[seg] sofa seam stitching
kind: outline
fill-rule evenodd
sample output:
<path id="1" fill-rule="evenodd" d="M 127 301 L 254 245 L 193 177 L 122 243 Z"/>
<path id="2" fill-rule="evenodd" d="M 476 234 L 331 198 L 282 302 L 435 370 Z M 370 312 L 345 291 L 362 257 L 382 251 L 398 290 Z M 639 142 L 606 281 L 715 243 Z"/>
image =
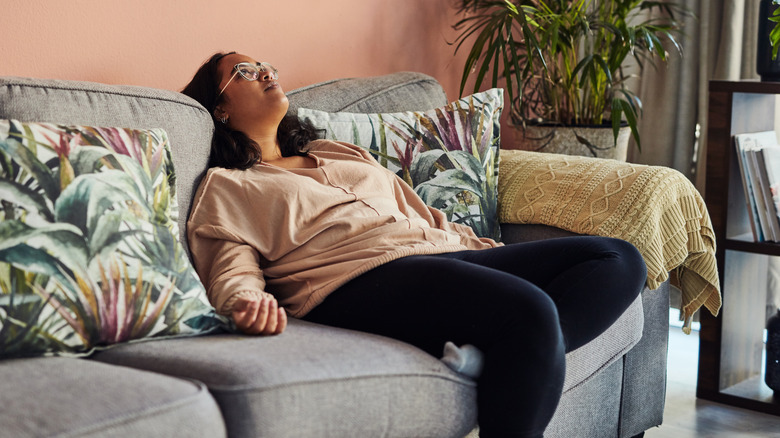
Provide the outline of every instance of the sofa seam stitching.
<path id="1" fill-rule="evenodd" d="M 249 390 L 253 392 L 263 392 L 291 387 L 332 382 L 336 382 L 383 379 L 390 377 L 402 377 L 411 378 L 415 377 L 422 378 L 431 378 L 464 385 L 470 387 L 477 387 L 476 382 L 465 378 L 459 379 L 439 375 L 418 373 L 416 374 L 395 374 L 373 375 L 346 377 L 331 379 L 322 379 L 276 384 L 263 387 L 245 384 L 233 386 L 219 385 L 210 385 L 206 384 L 208 388 L 212 393 L 216 392 L 227 393 L 239 392 Z"/>
<path id="2" fill-rule="evenodd" d="M 9 89 L 13 87 L 30 88 L 50 90 L 53 89 L 63 91 L 79 92 L 91 94 L 120 96 L 141 99 L 157 101 L 162 101 L 184 105 L 203 112 L 205 114 L 209 114 L 202 105 L 175 99 L 171 97 L 154 96 L 144 95 L 142 93 L 116 90 L 100 90 L 90 89 L 86 87 L 68 87 L 60 85 L 49 85 L 27 84 L 16 82 L 10 82 L 1 84 L 4 88 Z M 126 86 L 131 87 L 131 85 L 116 85 L 119 86 Z"/>
<path id="3" fill-rule="evenodd" d="M 166 415 L 172 411 L 185 406 L 191 405 L 205 394 L 214 402 L 210 389 L 202 382 L 197 380 L 185 378 L 178 378 L 181 380 L 187 381 L 195 385 L 197 389 L 195 393 L 183 398 L 175 399 L 163 404 L 156 404 L 152 406 L 145 405 L 141 409 L 130 412 L 126 412 L 110 419 L 106 420 L 80 428 L 52 435 L 54 437 L 62 438 L 83 436 L 86 433 L 92 433 L 112 427 L 127 423 L 136 419 L 145 418 L 152 416 Z"/>
<path id="4" fill-rule="evenodd" d="M 365 101 L 379 95 L 385 94 L 399 88 L 404 87 L 411 85 L 423 83 L 434 83 L 436 82 L 429 79 L 424 79 L 416 79 L 396 84 L 373 93 L 362 97 L 342 106 L 339 111 L 344 111 L 345 108 L 352 106 Z"/>

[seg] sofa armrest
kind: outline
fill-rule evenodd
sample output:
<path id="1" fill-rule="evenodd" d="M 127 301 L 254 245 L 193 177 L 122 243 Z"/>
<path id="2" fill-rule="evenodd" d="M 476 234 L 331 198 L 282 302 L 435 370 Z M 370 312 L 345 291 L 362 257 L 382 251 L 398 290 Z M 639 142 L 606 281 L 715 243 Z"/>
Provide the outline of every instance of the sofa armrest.
<path id="1" fill-rule="evenodd" d="M 498 182 L 499 219 L 502 224 L 542 224 L 568 230 L 574 233 L 606 236 L 623 239 L 635 245 L 644 257 L 648 270 L 647 285 L 653 290 L 668 279 L 683 291 L 686 324 L 683 330 L 688 331 L 690 318 L 703 305 L 714 315 L 718 314 L 721 302 L 715 251 L 715 238 L 707 208 L 699 192 L 685 176 L 671 168 L 641 165 L 610 160 L 515 150 L 502 150 Z M 514 237 L 507 231 L 507 239 L 528 238 L 529 232 Z"/>

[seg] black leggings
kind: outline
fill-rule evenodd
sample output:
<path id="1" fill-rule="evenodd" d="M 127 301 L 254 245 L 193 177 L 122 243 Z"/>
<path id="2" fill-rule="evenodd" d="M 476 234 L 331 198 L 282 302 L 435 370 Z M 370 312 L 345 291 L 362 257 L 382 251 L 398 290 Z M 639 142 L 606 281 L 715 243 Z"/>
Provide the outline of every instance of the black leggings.
<path id="1" fill-rule="evenodd" d="M 339 288 L 303 319 L 320 323 L 383 335 L 410 343 L 440 358 L 446 341 L 474 345 L 484 353 L 484 368 L 478 380 L 478 417 L 481 437 L 541 437 L 560 399 L 565 373 L 565 353 L 583 345 L 599 335 L 614 322 L 637 297 L 645 282 L 646 270 L 643 259 L 632 245 L 622 240 L 584 236 L 514 244 L 491 249 L 426 256 L 410 256 L 387 263 L 358 277 Z"/>

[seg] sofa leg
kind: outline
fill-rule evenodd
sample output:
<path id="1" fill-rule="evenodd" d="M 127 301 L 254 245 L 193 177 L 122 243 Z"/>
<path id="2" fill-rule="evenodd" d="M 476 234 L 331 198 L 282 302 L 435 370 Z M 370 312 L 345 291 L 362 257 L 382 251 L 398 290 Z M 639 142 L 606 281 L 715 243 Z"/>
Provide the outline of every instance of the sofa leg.
<path id="1" fill-rule="evenodd" d="M 632 437 L 633 438 L 640 438 L 644 437 L 645 433 L 646 432 L 642 432 Z"/>

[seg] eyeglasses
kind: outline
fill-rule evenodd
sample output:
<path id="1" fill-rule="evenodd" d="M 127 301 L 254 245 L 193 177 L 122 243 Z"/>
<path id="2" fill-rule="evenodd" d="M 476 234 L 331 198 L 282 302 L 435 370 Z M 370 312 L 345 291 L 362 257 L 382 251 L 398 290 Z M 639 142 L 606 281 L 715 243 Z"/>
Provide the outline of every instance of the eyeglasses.
<path id="1" fill-rule="evenodd" d="M 277 80 L 279 76 L 278 74 L 278 70 L 268 63 L 264 62 L 258 62 L 254 64 L 247 62 L 243 62 L 235 65 L 234 68 L 235 71 L 227 83 L 220 91 L 217 97 L 217 99 L 222 95 L 224 91 L 237 75 L 240 74 L 242 78 L 248 81 L 254 81 L 258 80 L 266 74 L 270 80 Z"/>

